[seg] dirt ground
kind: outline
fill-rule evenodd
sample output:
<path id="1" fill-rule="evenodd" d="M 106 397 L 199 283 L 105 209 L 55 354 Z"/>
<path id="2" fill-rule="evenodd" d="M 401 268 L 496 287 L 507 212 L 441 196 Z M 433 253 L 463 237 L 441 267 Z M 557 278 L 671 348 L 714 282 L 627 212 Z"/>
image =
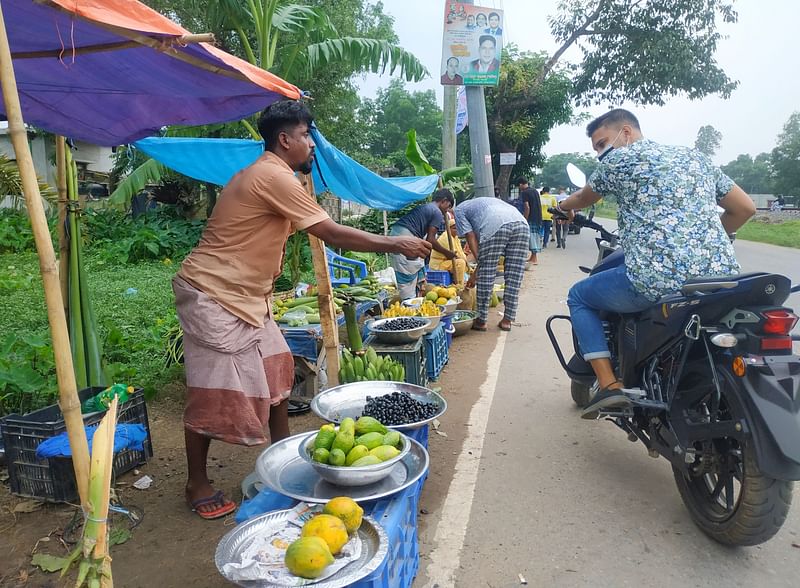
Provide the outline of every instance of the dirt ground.
<path id="1" fill-rule="evenodd" d="M 129 541 L 112 548 L 114 579 L 125 588 L 185 586 L 219 587 L 228 585 L 217 572 L 213 559 L 218 540 L 235 525 L 233 516 L 217 521 L 206 521 L 191 513 L 184 501 L 185 466 L 181 417 L 183 388 L 177 385 L 162 392 L 158 400 L 148 405 L 154 451 L 152 461 L 117 479 L 115 489 L 124 504 L 143 508 L 144 518 Z M 434 387 L 441 386 L 450 406 L 438 430 L 445 434 L 430 433 L 431 470 L 420 501 L 419 532 L 422 538 L 426 530 L 426 514 L 438 512 L 451 479 L 456 455 L 460 449 L 470 409 L 477 395 L 476 381 L 483 381 L 485 361 L 479 360 L 492 349 L 494 336 L 475 337 L 471 334 L 457 339 L 451 350 L 451 361 Z M 11 495 L 6 483 L 0 490 L 0 587 L 51 587 L 71 585 L 30 565 L 32 553 L 39 552 L 62 556 L 69 550 L 60 536 L 76 510 L 68 505 L 44 505 L 33 513 L 14 513 L 14 506 L 25 500 Z M 246 448 L 214 442 L 211 447 L 209 464 L 216 487 L 238 500 L 242 499 L 241 482 L 254 468 L 255 459 L 264 447 Z M 322 423 L 313 413 L 290 418 L 292 434 L 315 429 Z M 140 491 L 130 485 L 145 473 L 155 481 L 148 490 Z M 425 557 L 425 546 L 421 543 L 422 561 Z"/>

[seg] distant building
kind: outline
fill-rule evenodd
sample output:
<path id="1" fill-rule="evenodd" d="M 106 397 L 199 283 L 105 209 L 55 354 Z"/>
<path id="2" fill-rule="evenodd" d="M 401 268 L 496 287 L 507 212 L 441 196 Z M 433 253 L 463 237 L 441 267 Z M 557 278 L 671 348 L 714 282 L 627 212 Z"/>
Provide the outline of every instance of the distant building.
<path id="1" fill-rule="evenodd" d="M 78 168 L 78 176 L 80 181 L 107 185 L 108 175 L 113 167 L 113 148 L 99 146 L 75 140 L 72 155 Z M 41 179 L 54 188 L 56 187 L 55 145 L 51 135 L 37 134 L 34 130 L 29 130 L 28 135 L 29 144 L 36 172 Z M 0 152 L 6 155 L 9 159 L 16 160 L 9 133 L 7 122 L 0 122 Z"/>

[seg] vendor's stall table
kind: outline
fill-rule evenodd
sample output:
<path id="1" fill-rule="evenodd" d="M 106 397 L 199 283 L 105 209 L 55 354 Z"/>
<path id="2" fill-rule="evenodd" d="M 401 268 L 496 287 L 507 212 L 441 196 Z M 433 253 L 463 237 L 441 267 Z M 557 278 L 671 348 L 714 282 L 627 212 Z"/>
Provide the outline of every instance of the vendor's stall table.
<path id="1" fill-rule="evenodd" d="M 419 565 L 419 551 L 417 531 L 417 518 L 419 497 L 427 475 L 415 484 L 391 497 L 361 504 L 366 514 L 371 516 L 383 526 L 389 538 L 389 553 L 384 563 L 368 577 L 352 585 L 352 588 L 406 588 L 411 586 L 416 575 Z M 264 513 L 294 507 L 298 502 L 289 497 L 264 489 L 253 499 L 244 502 L 237 513 L 235 522 L 240 523 Z M 418 429 L 404 432 L 427 447 L 428 443 L 428 425 Z M 345 488 L 342 495 L 346 495 Z"/>
<path id="2" fill-rule="evenodd" d="M 324 348 L 322 344 L 322 328 L 320 324 L 314 324 L 297 327 L 290 327 L 284 324 L 277 323 L 296 361 L 300 360 L 307 367 L 306 388 L 306 396 L 313 397 L 317 391 L 317 376 L 320 368 L 324 362 Z M 383 305 L 389 296 L 385 290 L 376 294 L 377 302 L 369 301 L 358 303 L 356 307 L 356 314 L 359 319 L 378 304 Z M 344 325 L 344 316 L 340 314 L 337 318 L 338 325 Z"/>

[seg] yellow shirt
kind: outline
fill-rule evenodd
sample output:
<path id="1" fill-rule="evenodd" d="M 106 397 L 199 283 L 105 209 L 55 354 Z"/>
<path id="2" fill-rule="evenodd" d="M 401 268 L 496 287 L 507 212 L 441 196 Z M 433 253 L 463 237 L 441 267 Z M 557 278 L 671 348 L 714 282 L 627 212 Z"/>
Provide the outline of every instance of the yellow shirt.
<path id="1" fill-rule="evenodd" d="M 294 231 L 303 230 L 330 217 L 305 190 L 289 165 L 271 152 L 266 152 L 253 164 L 236 174 L 223 189 L 198 245 L 183 262 L 178 275 L 211 298 L 235 316 L 257 327 L 263 326 L 274 281 L 281 273 L 284 249 L 288 236 Z"/>
<path id="2" fill-rule="evenodd" d="M 558 203 L 556 197 L 549 193 L 545 194 L 541 194 L 540 197 L 542 209 L 542 221 L 551 221 L 553 217 L 551 213 L 547 209 L 551 207 L 556 207 Z"/>
<path id="3" fill-rule="evenodd" d="M 451 260 L 445 257 L 445 255 L 434 249 L 431 253 L 429 266 L 431 270 L 448 271 L 452 268 Z M 451 236 L 452 244 L 452 251 L 454 251 L 457 257 L 466 258 L 459 238 Z M 447 250 L 451 248 L 448 238 L 447 232 L 443 232 L 438 238 L 438 243 Z"/>

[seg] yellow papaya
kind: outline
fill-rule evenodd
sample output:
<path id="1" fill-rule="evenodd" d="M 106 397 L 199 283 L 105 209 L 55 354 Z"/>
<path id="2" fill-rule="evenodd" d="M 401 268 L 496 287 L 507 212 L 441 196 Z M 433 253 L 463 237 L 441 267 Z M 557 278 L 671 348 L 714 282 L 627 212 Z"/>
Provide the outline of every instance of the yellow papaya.
<path id="1" fill-rule="evenodd" d="M 348 497 L 335 497 L 327 502 L 323 509 L 323 513 L 335 516 L 342 521 L 350 534 L 355 533 L 361 525 L 363 516 L 363 510 L 355 501 Z"/>
<path id="2" fill-rule="evenodd" d="M 356 461 L 361 458 L 369 455 L 369 448 L 363 445 L 355 445 L 346 456 L 345 465 L 350 466 Z"/>
<path id="3" fill-rule="evenodd" d="M 325 568 L 332 563 L 334 559 L 325 540 L 318 536 L 300 537 L 288 547 L 284 559 L 284 563 L 292 574 L 309 579 L 314 579 L 321 575 Z"/>
<path id="4" fill-rule="evenodd" d="M 331 554 L 335 555 L 339 553 L 341 549 L 349 539 L 347 530 L 345 525 L 339 518 L 332 515 L 324 514 L 318 514 L 305 523 L 301 531 L 301 537 L 318 537 L 324 540 Z"/>
<path id="5" fill-rule="evenodd" d="M 388 445 L 381 445 L 369 451 L 370 456 L 377 457 L 381 462 L 389 460 L 399 455 L 400 451 L 396 447 Z"/>
<path id="6" fill-rule="evenodd" d="M 350 467 L 359 467 L 373 465 L 377 465 L 383 461 L 376 456 L 372 455 L 367 455 L 352 463 Z"/>

